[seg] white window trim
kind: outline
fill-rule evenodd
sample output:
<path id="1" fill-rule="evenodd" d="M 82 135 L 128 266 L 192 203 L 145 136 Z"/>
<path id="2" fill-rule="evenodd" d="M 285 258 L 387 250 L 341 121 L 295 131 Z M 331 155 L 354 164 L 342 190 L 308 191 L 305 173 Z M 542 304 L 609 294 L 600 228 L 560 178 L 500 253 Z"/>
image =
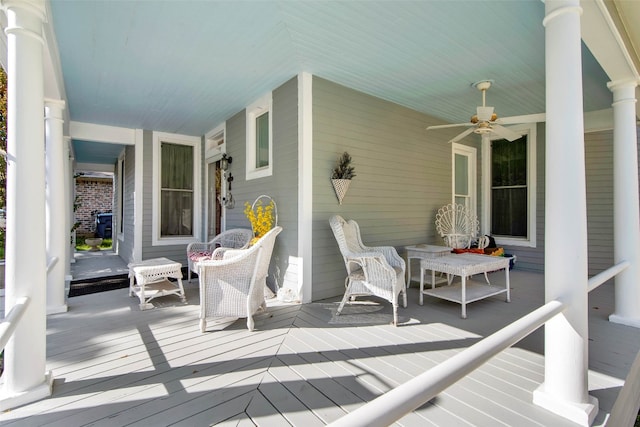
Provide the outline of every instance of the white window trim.
<path id="1" fill-rule="evenodd" d="M 216 158 L 216 162 L 221 157 L 222 153 L 226 153 L 226 122 L 217 126 L 205 134 L 205 158 L 208 162 L 212 158 Z"/>
<path id="2" fill-rule="evenodd" d="M 537 123 L 531 123 L 529 124 L 522 124 L 508 127 L 512 130 L 522 135 L 528 135 L 527 158 L 528 158 L 527 171 L 528 201 L 528 238 L 515 238 L 495 237 L 496 244 L 506 246 L 536 247 L 537 219 L 536 210 L 537 196 L 537 175 L 536 171 L 537 163 L 536 155 L 537 137 Z M 491 150 L 490 141 L 488 138 L 486 144 L 483 140 L 482 151 L 482 195 L 483 205 L 482 226 L 483 233 L 490 234 L 491 202 Z M 492 140 L 502 138 L 490 138 Z"/>
<path id="3" fill-rule="evenodd" d="M 455 155 L 458 154 L 467 156 L 469 160 L 469 167 L 468 174 L 469 181 L 468 183 L 470 199 L 470 206 L 471 212 L 477 215 L 477 152 L 476 148 L 461 144 L 452 143 L 452 164 L 451 168 L 452 172 L 452 203 L 455 203 L 455 198 L 456 194 L 455 189 Z"/>
<path id="4" fill-rule="evenodd" d="M 191 136 L 157 132 L 153 132 L 153 155 L 152 180 L 153 184 L 152 203 L 152 246 L 160 246 L 186 244 L 199 240 L 201 232 L 201 197 L 200 180 L 201 154 L 201 138 Z M 161 186 L 160 175 L 161 161 L 160 157 L 161 149 L 161 142 L 165 142 L 192 146 L 194 150 L 194 181 L 193 197 L 194 203 L 193 210 L 194 214 L 192 236 L 190 237 L 160 237 L 160 196 Z"/>
<path id="5" fill-rule="evenodd" d="M 126 190 L 124 187 L 125 181 L 124 176 L 125 172 L 124 169 L 125 155 L 123 149 L 123 153 L 119 156 L 117 164 L 117 177 L 118 181 L 117 190 L 118 197 L 116 211 L 117 212 L 116 216 L 115 227 L 112 227 L 112 232 L 116 232 L 118 241 L 123 241 L 124 239 L 123 214 L 124 200 L 123 200 Z"/>
<path id="6" fill-rule="evenodd" d="M 270 92 L 251 104 L 246 109 L 246 180 L 250 180 L 264 177 L 272 175 L 273 167 L 273 139 L 272 135 L 273 131 L 272 97 L 272 93 Z M 269 162 L 268 166 L 260 168 L 255 168 L 256 156 L 256 150 L 255 146 L 256 134 L 255 118 L 267 112 L 269 113 Z"/>

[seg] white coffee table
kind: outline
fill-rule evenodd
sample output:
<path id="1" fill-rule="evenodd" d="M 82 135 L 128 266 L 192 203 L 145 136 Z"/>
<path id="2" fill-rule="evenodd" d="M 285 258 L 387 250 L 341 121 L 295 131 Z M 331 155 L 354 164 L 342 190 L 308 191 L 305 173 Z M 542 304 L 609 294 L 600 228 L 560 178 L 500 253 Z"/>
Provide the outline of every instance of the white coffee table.
<path id="1" fill-rule="evenodd" d="M 415 245 L 405 246 L 407 261 L 407 287 L 409 287 L 412 280 L 418 281 L 421 278 L 417 275 L 413 276 L 411 269 L 411 259 L 417 259 L 421 260 L 424 259 L 440 257 L 451 253 L 452 248 L 443 246 L 424 244 L 419 244 Z M 436 278 L 436 284 L 441 283 L 447 280 L 443 277 Z"/>
<path id="2" fill-rule="evenodd" d="M 423 306 L 423 295 L 428 295 L 458 303 L 462 305 L 461 314 L 462 318 L 466 318 L 466 304 L 472 302 L 495 295 L 506 293 L 506 301 L 510 303 L 509 258 L 495 256 L 475 254 L 451 254 L 435 258 L 421 259 L 421 272 L 419 304 Z M 468 281 L 468 277 L 477 274 L 495 271 L 505 269 L 506 284 L 504 288 L 490 285 L 483 282 Z M 442 272 L 452 276 L 461 276 L 461 283 L 456 283 L 436 288 L 434 283 L 435 279 L 435 272 Z M 432 280 L 431 288 L 424 289 L 424 270 L 431 270 Z"/>
<path id="3" fill-rule="evenodd" d="M 136 295 L 140 301 L 140 309 L 143 310 L 154 307 L 149 302 L 158 297 L 170 295 L 176 295 L 180 297 L 182 302 L 186 302 L 182 281 L 181 263 L 165 258 L 156 258 L 128 264 L 130 284 L 129 292 L 130 296 Z M 177 279 L 170 282 L 169 278 Z"/>

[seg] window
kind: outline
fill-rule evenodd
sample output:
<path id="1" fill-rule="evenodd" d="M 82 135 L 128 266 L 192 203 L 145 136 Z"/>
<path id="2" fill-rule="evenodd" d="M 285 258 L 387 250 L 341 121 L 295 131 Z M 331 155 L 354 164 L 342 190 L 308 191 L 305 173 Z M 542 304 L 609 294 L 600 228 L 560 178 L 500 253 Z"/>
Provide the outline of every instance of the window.
<path id="1" fill-rule="evenodd" d="M 196 214 L 199 210 L 199 189 L 198 182 L 200 158 L 199 154 L 200 138 L 166 134 L 154 133 L 154 162 L 153 181 L 156 185 L 154 193 L 153 225 L 154 229 L 153 245 L 174 244 L 190 243 L 199 233 L 198 218 Z"/>
<path id="2" fill-rule="evenodd" d="M 161 237 L 174 236 L 193 236 L 193 192 L 194 188 L 193 165 L 193 147 L 177 144 L 162 142 L 161 147 Z"/>
<path id="3" fill-rule="evenodd" d="M 492 141 L 491 146 L 492 153 L 491 160 L 491 204 L 492 208 L 491 223 L 492 234 L 498 236 L 527 237 L 527 201 L 528 197 L 527 180 L 527 135 L 511 142 L 505 139 Z"/>
<path id="4" fill-rule="evenodd" d="M 259 178 L 272 175 L 273 150 L 272 143 L 272 103 L 271 92 L 250 105 L 246 110 L 246 133 L 247 137 L 246 146 L 247 150 L 246 177 L 247 180 Z"/>
<path id="5" fill-rule="evenodd" d="M 522 137 L 511 142 L 504 139 L 490 140 L 485 166 L 488 173 L 486 197 L 485 204 L 487 208 L 483 219 L 487 224 L 488 233 L 495 237 L 498 243 L 503 244 L 526 246 L 535 246 L 535 204 L 535 124 L 529 126 L 513 129 L 522 133 Z"/>

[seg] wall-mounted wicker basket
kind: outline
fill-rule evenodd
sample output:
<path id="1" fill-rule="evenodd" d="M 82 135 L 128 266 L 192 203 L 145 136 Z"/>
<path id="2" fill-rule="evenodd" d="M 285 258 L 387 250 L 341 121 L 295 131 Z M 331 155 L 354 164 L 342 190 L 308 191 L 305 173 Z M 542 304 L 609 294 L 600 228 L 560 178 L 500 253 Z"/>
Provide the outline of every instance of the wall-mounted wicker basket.
<path id="1" fill-rule="evenodd" d="M 349 179 L 331 179 L 334 189 L 340 205 L 342 204 L 342 201 L 348 189 L 351 182 L 351 180 Z"/>

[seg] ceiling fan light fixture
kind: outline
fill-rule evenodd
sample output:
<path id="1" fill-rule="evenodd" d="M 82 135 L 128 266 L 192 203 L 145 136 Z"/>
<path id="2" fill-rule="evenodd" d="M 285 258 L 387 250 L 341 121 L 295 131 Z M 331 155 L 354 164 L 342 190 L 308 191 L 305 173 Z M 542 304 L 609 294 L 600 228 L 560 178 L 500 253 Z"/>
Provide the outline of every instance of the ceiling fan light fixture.
<path id="1" fill-rule="evenodd" d="M 487 126 L 488 127 L 479 127 L 473 130 L 474 133 L 481 135 L 488 134 L 492 132 L 492 128 Z"/>
<path id="2" fill-rule="evenodd" d="M 494 107 L 483 106 L 479 106 L 478 108 L 477 106 L 477 117 L 480 122 L 486 122 L 491 120 L 494 114 Z"/>

